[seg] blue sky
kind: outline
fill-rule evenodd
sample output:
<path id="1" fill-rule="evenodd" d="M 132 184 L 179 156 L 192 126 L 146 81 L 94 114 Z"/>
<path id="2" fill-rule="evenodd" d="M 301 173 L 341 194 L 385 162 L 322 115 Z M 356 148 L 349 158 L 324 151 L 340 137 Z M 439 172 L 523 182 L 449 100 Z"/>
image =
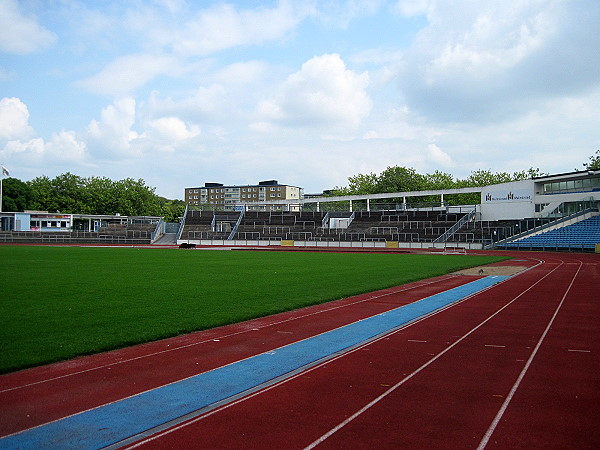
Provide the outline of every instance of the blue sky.
<path id="1" fill-rule="evenodd" d="M 0 149 L 0 162 L 21 180 L 70 172 L 83 176 L 144 179 L 160 196 L 183 198 L 183 188 L 203 185 L 206 181 L 249 185 L 268 178 L 300 186 L 310 193 L 347 184 L 347 178 L 358 173 L 379 172 L 392 165 L 410 166 L 423 173 L 441 170 L 462 178 L 479 169 L 513 172 L 535 167 L 552 174 L 580 169 L 600 145 L 600 2 L 593 0 L 404 0 L 252 1 L 226 2 L 170 0 L 122 1 L 30 0 L 0 0 Z"/>

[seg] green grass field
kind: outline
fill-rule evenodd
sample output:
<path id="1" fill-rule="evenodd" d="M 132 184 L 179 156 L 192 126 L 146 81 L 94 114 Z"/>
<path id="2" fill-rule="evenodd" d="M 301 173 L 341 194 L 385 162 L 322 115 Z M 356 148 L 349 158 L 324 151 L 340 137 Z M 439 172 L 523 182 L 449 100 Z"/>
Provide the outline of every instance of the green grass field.
<path id="1" fill-rule="evenodd" d="M 0 246 L 0 374 L 28 367 L 236 322 L 397 285 L 503 259 L 497 257 L 453 255 L 368 254 L 247 251 L 198 251 L 116 248 L 45 247 L 28 246 Z"/>

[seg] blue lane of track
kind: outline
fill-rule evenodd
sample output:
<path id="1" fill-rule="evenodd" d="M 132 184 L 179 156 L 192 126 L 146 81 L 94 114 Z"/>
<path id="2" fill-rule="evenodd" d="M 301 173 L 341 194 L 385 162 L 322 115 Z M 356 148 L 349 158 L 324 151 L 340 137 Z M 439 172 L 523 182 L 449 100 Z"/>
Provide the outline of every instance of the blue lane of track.
<path id="1" fill-rule="evenodd" d="M 429 314 L 502 281 L 509 277 L 489 276 L 381 314 L 376 315 L 316 336 L 168 385 L 0 439 L 0 448 L 61 448 L 101 448 L 118 442 L 251 389 L 336 353 L 357 345 L 374 337 L 392 330 L 425 315 Z"/>

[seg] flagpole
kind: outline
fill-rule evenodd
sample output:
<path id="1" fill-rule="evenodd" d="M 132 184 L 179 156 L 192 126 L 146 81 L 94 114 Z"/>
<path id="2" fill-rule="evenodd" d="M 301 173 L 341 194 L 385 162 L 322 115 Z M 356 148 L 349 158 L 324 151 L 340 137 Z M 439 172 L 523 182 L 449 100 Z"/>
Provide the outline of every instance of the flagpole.
<path id="1" fill-rule="evenodd" d="M 3 212 L 2 204 L 3 196 L 3 180 L 5 176 L 10 176 L 10 175 L 7 169 L 2 165 L 0 165 L 0 172 L 1 170 L 0 177 L 0 213 Z"/>

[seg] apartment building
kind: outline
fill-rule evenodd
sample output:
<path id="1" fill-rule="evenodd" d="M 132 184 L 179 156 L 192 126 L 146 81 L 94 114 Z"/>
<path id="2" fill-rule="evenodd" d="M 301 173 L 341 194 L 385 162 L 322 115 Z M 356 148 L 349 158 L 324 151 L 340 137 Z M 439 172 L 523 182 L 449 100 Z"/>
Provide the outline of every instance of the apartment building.
<path id="1" fill-rule="evenodd" d="M 206 205 L 211 208 L 227 210 L 234 210 L 244 206 L 248 209 L 272 209 L 270 205 L 266 207 L 265 202 L 269 202 L 277 200 L 299 200 L 303 198 L 303 189 L 299 187 L 283 184 L 279 184 L 277 180 L 261 181 L 255 185 L 239 185 L 227 186 L 220 183 L 212 183 L 208 182 L 202 187 L 185 188 L 185 202 L 191 205 Z"/>

